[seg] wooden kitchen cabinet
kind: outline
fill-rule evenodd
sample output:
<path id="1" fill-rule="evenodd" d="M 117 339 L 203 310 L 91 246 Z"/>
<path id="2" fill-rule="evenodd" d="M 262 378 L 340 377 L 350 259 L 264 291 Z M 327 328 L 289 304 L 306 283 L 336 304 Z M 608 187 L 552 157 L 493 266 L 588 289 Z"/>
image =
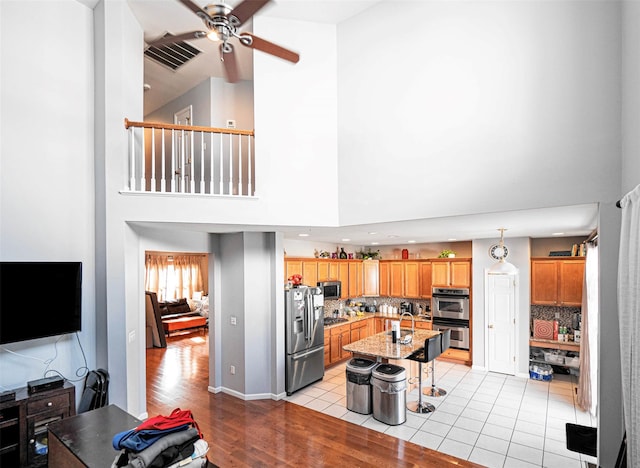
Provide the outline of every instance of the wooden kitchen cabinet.
<path id="1" fill-rule="evenodd" d="M 432 323 L 429 321 L 417 320 L 413 322 L 415 329 L 432 330 Z M 400 325 L 401 329 L 411 329 L 412 325 L 412 321 L 408 319 L 402 319 Z"/>
<path id="2" fill-rule="evenodd" d="M 404 289 L 404 267 L 403 262 L 398 261 L 394 261 L 389 263 L 389 295 L 393 297 L 402 297 Z"/>
<path id="3" fill-rule="evenodd" d="M 346 324 L 344 325 L 336 326 L 329 329 L 330 335 L 330 364 L 332 364 L 343 360 L 350 356 L 350 353 L 343 350 L 343 347 L 351 342 L 351 324 Z"/>
<path id="4" fill-rule="evenodd" d="M 404 262 L 404 272 L 403 297 L 408 298 L 420 298 L 420 266 L 418 262 L 410 261 L 412 262 Z"/>
<path id="5" fill-rule="evenodd" d="M 582 295 L 585 259 L 581 258 L 561 259 L 551 259 L 546 257 L 531 259 L 531 303 L 541 305 L 564 306 L 573 306 L 580 307 L 582 303 Z"/>
<path id="6" fill-rule="evenodd" d="M 296 259 L 289 260 L 285 260 L 285 275 L 284 282 L 286 283 L 289 277 L 293 276 L 294 274 L 298 274 L 302 275 L 303 271 L 302 264 L 302 260 Z"/>
<path id="7" fill-rule="evenodd" d="M 419 293 L 421 298 L 432 298 L 432 263 L 428 262 L 420 261 L 420 272 L 419 276 L 420 280 L 420 291 Z"/>
<path id="8" fill-rule="evenodd" d="M 364 260 L 362 263 L 363 272 L 362 291 L 362 296 L 369 297 L 375 297 L 380 295 L 379 288 L 379 260 Z"/>
<path id="9" fill-rule="evenodd" d="M 324 331 L 324 366 L 327 367 L 331 364 L 331 339 L 330 330 L 325 328 Z"/>
<path id="10" fill-rule="evenodd" d="M 302 281 L 304 285 L 316 287 L 318 278 L 318 262 L 314 260 L 310 261 L 302 261 Z"/>
<path id="11" fill-rule="evenodd" d="M 471 259 L 433 259 L 431 264 L 432 272 L 432 287 L 450 287 L 469 288 L 471 284 Z"/>
<path id="12" fill-rule="evenodd" d="M 379 296 L 390 296 L 390 285 L 389 262 L 384 262 L 379 262 Z"/>
<path id="13" fill-rule="evenodd" d="M 350 339 L 350 343 L 354 342 L 367 337 L 368 335 L 368 320 L 362 320 L 357 322 L 351 323 Z"/>
<path id="14" fill-rule="evenodd" d="M 341 298 L 344 299 L 349 297 L 349 283 L 350 279 L 349 272 L 349 264 L 343 260 L 337 264 L 338 272 L 338 280 L 342 282 L 341 294 Z"/>
<path id="15" fill-rule="evenodd" d="M 348 280 L 348 297 L 358 297 L 362 296 L 363 268 L 362 261 L 349 261 L 348 264 L 349 279 Z"/>

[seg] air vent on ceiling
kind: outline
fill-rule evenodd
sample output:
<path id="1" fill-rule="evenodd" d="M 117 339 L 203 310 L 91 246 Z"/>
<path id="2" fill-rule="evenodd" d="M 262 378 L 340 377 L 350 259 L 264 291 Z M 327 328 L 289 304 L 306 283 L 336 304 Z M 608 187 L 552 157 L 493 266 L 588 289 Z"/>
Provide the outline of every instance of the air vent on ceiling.
<path id="1" fill-rule="evenodd" d="M 179 42 L 166 44 L 158 46 L 149 46 L 144 53 L 147 57 L 175 71 L 176 70 L 200 54 L 202 51 L 183 41 L 177 41 Z M 164 38 L 174 36 L 167 32 L 163 37 Z"/>

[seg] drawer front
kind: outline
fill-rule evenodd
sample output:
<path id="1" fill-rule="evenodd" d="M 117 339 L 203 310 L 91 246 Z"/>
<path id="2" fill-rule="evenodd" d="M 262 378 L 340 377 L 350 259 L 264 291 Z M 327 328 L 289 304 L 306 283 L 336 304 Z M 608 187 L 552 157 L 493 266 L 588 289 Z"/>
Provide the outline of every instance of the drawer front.
<path id="1" fill-rule="evenodd" d="M 65 394 L 54 395 L 50 397 L 46 398 L 39 399 L 35 401 L 30 401 L 31 399 L 27 402 L 27 415 L 31 415 L 56 408 L 68 408 L 70 403 L 69 402 L 69 393 L 63 393 Z"/>

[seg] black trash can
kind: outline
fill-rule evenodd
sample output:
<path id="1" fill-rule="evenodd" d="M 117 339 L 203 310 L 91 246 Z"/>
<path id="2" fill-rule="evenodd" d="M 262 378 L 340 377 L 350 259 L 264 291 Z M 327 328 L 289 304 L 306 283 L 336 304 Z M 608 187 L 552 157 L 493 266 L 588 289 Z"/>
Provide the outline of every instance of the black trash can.
<path id="1" fill-rule="evenodd" d="M 377 366 L 372 372 L 372 405 L 373 417 L 377 420 L 386 424 L 393 425 L 403 424 L 406 420 L 406 391 L 407 385 L 405 368 L 392 364 L 384 363 Z"/>
<path id="2" fill-rule="evenodd" d="M 347 409 L 362 414 L 371 414 L 372 410 L 372 396 L 371 379 L 372 371 L 376 365 L 375 361 L 361 358 L 353 358 L 347 363 L 346 370 L 346 387 Z"/>

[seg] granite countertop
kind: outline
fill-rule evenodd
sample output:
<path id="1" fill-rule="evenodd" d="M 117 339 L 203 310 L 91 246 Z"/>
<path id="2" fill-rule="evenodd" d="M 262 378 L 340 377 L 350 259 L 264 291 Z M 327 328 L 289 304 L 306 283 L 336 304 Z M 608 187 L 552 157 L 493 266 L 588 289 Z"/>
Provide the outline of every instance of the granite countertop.
<path id="1" fill-rule="evenodd" d="M 382 332 L 343 346 L 343 350 L 362 355 L 366 355 L 378 358 L 378 360 L 383 359 L 403 359 L 409 356 L 414 352 L 424 347 L 425 340 L 440 333 L 439 331 L 416 329 L 414 332 L 411 343 L 407 344 L 392 343 L 391 335 L 386 332 Z"/>

